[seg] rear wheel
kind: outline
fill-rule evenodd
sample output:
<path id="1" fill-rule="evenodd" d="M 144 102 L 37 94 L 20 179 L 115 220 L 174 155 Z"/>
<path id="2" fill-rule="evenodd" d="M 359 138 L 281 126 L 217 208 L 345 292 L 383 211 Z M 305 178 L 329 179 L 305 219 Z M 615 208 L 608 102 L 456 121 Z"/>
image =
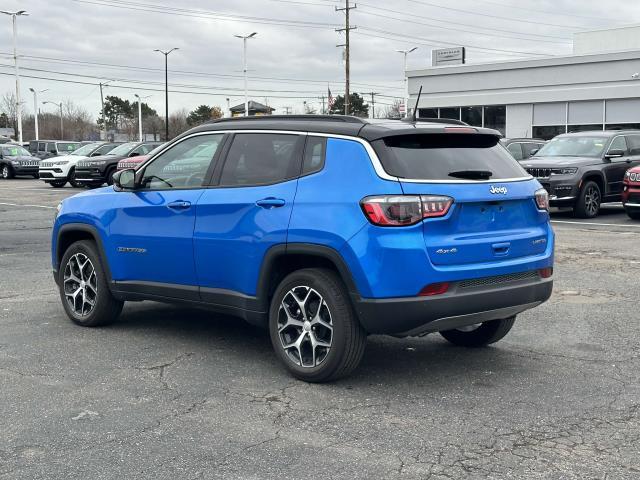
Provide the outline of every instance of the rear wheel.
<path id="1" fill-rule="evenodd" d="M 102 264 L 94 242 L 84 240 L 73 243 L 66 251 L 61 261 L 58 280 L 60 295 L 64 309 L 70 319 L 75 323 L 82 326 L 92 327 L 104 325 L 111 323 L 117 319 L 123 307 L 123 302 L 116 299 L 111 294 Z"/>
<path id="2" fill-rule="evenodd" d="M 14 177 L 14 173 L 12 168 L 9 165 L 5 164 L 2 166 L 0 170 L 0 176 L 4 179 L 10 179 Z"/>
<path id="3" fill-rule="evenodd" d="M 54 181 L 48 182 L 52 187 L 57 188 L 61 188 L 65 186 L 67 182 L 66 180 L 57 180 L 59 181 Z"/>
<path id="4" fill-rule="evenodd" d="M 574 215 L 579 218 L 595 218 L 599 213 L 602 197 L 600 189 L 597 183 L 592 181 L 585 182 L 580 191 L 579 196 L 574 211 Z"/>
<path id="5" fill-rule="evenodd" d="M 272 344 L 278 357 L 293 376 L 308 382 L 325 382 L 346 376 L 357 367 L 364 353 L 367 335 L 356 318 L 346 288 L 341 280 L 333 271 L 326 269 L 303 269 L 290 274 L 280 283 L 272 298 L 269 315 L 269 327 Z"/>
<path id="6" fill-rule="evenodd" d="M 626 211 L 627 214 L 631 219 L 636 220 L 640 220 L 640 210 L 636 209 L 631 209 L 627 208 Z"/>
<path id="7" fill-rule="evenodd" d="M 106 176 L 107 180 L 107 185 L 109 186 L 113 185 L 114 181 L 113 182 L 113 177 L 116 171 L 115 167 L 108 172 Z"/>
<path id="8" fill-rule="evenodd" d="M 490 321 L 466 327 L 461 327 L 456 329 L 439 332 L 447 340 L 456 345 L 468 347 L 482 347 L 496 342 L 502 339 L 511 329 L 515 321 L 516 316 L 507 319 Z"/>

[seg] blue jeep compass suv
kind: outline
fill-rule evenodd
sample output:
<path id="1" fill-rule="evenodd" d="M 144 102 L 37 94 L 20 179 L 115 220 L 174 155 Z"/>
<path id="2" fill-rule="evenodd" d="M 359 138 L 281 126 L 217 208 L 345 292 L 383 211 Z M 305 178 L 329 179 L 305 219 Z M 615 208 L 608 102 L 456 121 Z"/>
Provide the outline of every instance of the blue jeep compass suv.
<path id="1" fill-rule="evenodd" d="M 136 170 L 123 170 L 114 176 L 114 185 L 69 197 L 60 204 L 53 231 L 51 261 L 65 311 L 72 321 L 83 326 L 101 326 L 118 318 L 125 301 L 153 300 L 205 306 L 268 327 L 275 353 L 294 377 L 315 382 L 331 380 L 352 372 L 363 355 L 367 334 L 410 336 L 439 332 L 454 345 L 481 346 L 496 342 L 510 331 L 517 314 L 548 300 L 552 290 L 554 236 L 549 222 L 547 193 L 500 145 L 497 131 L 454 124 L 394 121 L 371 121 L 345 116 L 276 116 L 219 120 L 188 131 L 166 145 Z"/>

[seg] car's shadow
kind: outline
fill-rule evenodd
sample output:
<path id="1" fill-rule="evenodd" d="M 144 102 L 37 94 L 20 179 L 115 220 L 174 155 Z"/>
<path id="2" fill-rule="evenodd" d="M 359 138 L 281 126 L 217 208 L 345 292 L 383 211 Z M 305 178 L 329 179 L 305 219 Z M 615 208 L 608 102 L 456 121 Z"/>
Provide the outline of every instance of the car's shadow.
<path id="1" fill-rule="evenodd" d="M 602 204 L 599 214 L 597 218 L 609 218 L 618 216 L 625 215 L 625 211 L 621 204 Z M 576 218 L 573 213 L 572 209 L 557 209 L 553 208 L 550 213 L 552 219 L 571 219 L 576 221 L 580 221 L 580 219 Z M 592 219 L 587 219 L 583 221 L 595 221 Z"/>
<path id="2" fill-rule="evenodd" d="M 267 376 L 269 371 L 281 373 L 272 348 L 268 330 L 253 326 L 238 318 L 222 315 L 202 309 L 145 302 L 127 306 L 119 321 L 108 328 L 114 332 L 143 337 L 145 341 L 155 344 L 155 349 L 167 347 L 168 351 L 173 344 L 180 344 L 181 348 L 205 353 L 212 349 L 219 350 L 218 355 L 224 355 L 227 368 L 237 367 L 238 372 L 245 372 L 254 365 Z M 347 381 L 352 385 L 357 383 L 368 384 L 374 383 L 399 384 L 416 381 L 448 384 L 454 379 L 466 378 L 474 382 L 489 369 L 493 371 L 511 371 L 515 376 L 522 361 L 522 354 L 498 347 L 470 349 L 453 346 L 436 334 L 422 338 L 396 338 L 385 336 L 370 336 L 364 356 L 359 368 Z"/>

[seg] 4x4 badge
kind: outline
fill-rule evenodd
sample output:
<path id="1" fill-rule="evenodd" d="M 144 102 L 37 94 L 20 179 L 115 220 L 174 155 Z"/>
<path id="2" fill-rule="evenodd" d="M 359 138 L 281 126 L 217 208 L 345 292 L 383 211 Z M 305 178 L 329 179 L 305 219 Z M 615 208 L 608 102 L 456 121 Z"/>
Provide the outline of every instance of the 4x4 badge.
<path id="1" fill-rule="evenodd" d="M 492 185 L 489 191 L 492 194 L 501 194 L 506 195 L 508 191 L 506 187 L 502 186 L 503 187 L 497 187 Z"/>

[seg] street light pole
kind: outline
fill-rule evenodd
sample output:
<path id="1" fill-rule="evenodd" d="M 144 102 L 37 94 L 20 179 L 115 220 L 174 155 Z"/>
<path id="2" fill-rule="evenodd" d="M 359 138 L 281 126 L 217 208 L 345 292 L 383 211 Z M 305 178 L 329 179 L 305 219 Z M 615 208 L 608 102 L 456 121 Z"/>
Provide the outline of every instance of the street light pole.
<path id="1" fill-rule="evenodd" d="M 19 143 L 23 143 L 22 126 L 22 108 L 20 92 L 19 71 L 17 49 L 17 16 L 26 16 L 29 14 L 24 10 L 14 12 L 4 11 L 0 11 L 2 13 L 12 17 L 13 37 L 13 47 L 15 72 L 16 92 L 16 112 L 18 132 L 18 139 Z"/>
<path id="2" fill-rule="evenodd" d="M 139 141 L 142 142 L 143 140 L 142 119 L 142 114 L 141 103 L 143 98 L 145 99 L 151 97 L 149 96 L 142 97 L 137 94 L 133 94 L 138 100 L 138 112 L 139 134 Z"/>
<path id="3" fill-rule="evenodd" d="M 167 51 L 164 51 L 159 49 L 155 49 L 154 52 L 159 52 L 163 54 L 165 58 L 165 140 L 168 141 L 169 139 L 169 121 L 168 114 L 169 116 L 168 103 L 168 56 L 172 51 L 180 49 L 177 46 Z"/>
<path id="4" fill-rule="evenodd" d="M 38 113 L 38 106 L 37 95 L 38 93 L 42 93 L 48 91 L 48 89 L 37 91 L 33 88 L 29 88 L 29 90 L 33 93 L 34 101 L 34 116 L 35 136 L 35 140 L 39 140 L 39 134 Z"/>
<path id="5" fill-rule="evenodd" d="M 254 32 L 248 35 L 234 35 L 235 37 L 243 40 L 243 62 L 244 84 L 245 110 L 245 116 L 248 116 L 249 112 L 248 105 L 248 94 L 247 63 L 247 40 L 256 36 L 258 32 Z"/>
<path id="6" fill-rule="evenodd" d="M 408 110 L 409 110 L 408 105 L 409 100 L 408 83 L 408 78 L 406 74 L 407 68 L 407 58 L 408 54 L 416 50 L 419 47 L 414 47 L 407 50 L 396 50 L 396 52 L 404 54 L 404 84 L 405 96 L 404 100 L 405 112 L 404 116 L 407 118 L 409 113 Z M 417 109 L 417 104 L 416 107 Z"/>
<path id="7" fill-rule="evenodd" d="M 61 135 L 60 140 L 64 140 L 63 119 L 63 102 L 58 103 L 56 102 L 48 101 L 44 101 L 43 104 L 51 104 L 55 105 L 59 107 L 60 115 L 60 123 Z"/>

